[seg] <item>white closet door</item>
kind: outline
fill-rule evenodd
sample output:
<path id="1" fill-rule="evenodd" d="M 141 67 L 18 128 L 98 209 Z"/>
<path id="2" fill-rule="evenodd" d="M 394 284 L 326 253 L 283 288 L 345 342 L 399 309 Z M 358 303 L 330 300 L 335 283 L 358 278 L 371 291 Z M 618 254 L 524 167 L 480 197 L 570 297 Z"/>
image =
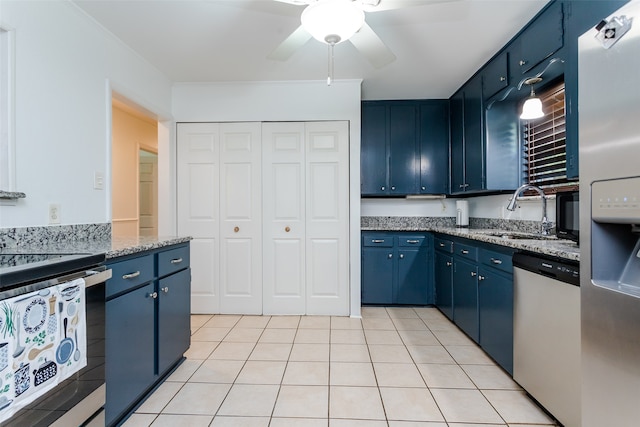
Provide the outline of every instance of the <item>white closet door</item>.
<path id="1" fill-rule="evenodd" d="M 219 175 L 219 125 L 214 123 L 178 123 L 177 128 L 177 204 L 178 234 L 192 236 L 191 247 L 192 290 L 191 305 L 193 313 L 219 313 L 218 279 L 219 263 L 219 207 L 218 203 Z"/>
<path id="2" fill-rule="evenodd" d="M 349 161 L 349 122 L 308 122 L 306 126 L 306 289 L 306 314 L 333 315 L 349 315 L 349 310 Z"/>
<path id="3" fill-rule="evenodd" d="M 262 127 L 263 143 L 263 268 L 264 314 L 306 314 L 305 280 L 305 174 L 304 149 L 305 123 L 264 123 Z"/>
<path id="4" fill-rule="evenodd" d="M 261 159 L 261 123 L 226 123 L 220 125 L 220 288 L 220 313 L 262 314 L 262 269 L 261 218 L 262 214 Z"/>

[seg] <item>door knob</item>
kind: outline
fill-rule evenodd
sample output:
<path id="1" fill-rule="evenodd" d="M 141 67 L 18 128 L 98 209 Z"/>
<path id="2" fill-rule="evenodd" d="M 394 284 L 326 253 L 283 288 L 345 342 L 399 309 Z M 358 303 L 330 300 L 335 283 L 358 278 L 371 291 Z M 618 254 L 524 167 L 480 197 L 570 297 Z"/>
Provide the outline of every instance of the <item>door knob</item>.
<path id="1" fill-rule="evenodd" d="M 471 274 L 472 277 L 474 277 L 478 274 L 477 273 L 472 271 Z"/>
<path id="2" fill-rule="evenodd" d="M 161 292 L 167 293 L 169 292 L 169 288 L 168 287 L 164 287 L 160 289 L 163 291 Z"/>
<path id="3" fill-rule="evenodd" d="M 287 232 L 287 233 L 291 231 L 289 230 L 291 230 L 289 226 L 286 226 L 285 228 L 285 232 Z"/>
<path id="4" fill-rule="evenodd" d="M 478 278 L 479 281 L 481 281 L 485 279 L 485 276 L 479 275 Z"/>
<path id="5" fill-rule="evenodd" d="M 235 226 L 233 230 L 235 233 L 239 232 L 240 228 L 237 226 L 236 227 Z"/>
<path id="6" fill-rule="evenodd" d="M 451 266 L 452 264 L 452 262 L 448 261 L 446 263 L 447 266 Z"/>
<path id="7" fill-rule="evenodd" d="M 404 254 L 400 254 L 399 257 L 400 259 L 404 259 Z"/>

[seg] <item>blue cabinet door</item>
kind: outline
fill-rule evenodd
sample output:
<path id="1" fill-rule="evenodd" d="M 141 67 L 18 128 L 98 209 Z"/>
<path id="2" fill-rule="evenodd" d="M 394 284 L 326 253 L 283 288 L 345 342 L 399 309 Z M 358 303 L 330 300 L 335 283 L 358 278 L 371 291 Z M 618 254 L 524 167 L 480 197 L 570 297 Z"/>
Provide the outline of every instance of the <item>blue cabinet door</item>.
<path id="1" fill-rule="evenodd" d="M 482 80 L 480 74 L 470 80 L 464 88 L 465 93 L 464 102 L 464 151 L 465 191 L 475 191 L 485 189 L 484 172 L 484 155 L 485 151 L 484 134 L 484 110 L 482 98 Z"/>
<path id="2" fill-rule="evenodd" d="M 451 255 L 443 253 L 439 251 L 435 251 L 435 258 L 434 262 L 435 274 L 435 301 L 436 305 L 450 320 L 454 320 L 453 303 L 453 258 Z"/>
<path id="3" fill-rule="evenodd" d="M 509 86 L 508 54 L 506 50 L 486 65 L 482 72 L 483 78 L 483 99 L 488 99 L 503 89 Z"/>
<path id="4" fill-rule="evenodd" d="M 453 294 L 455 322 L 461 329 L 475 341 L 479 342 L 478 311 L 478 283 L 477 278 L 478 272 L 478 268 L 476 264 L 465 260 L 456 258 L 454 261 L 454 271 Z"/>
<path id="5" fill-rule="evenodd" d="M 518 64 L 520 68 L 520 72 L 524 74 L 562 48 L 564 39 L 563 12 L 562 2 L 558 1 L 553 3 L 538 16 L 519 36 L 520 44 L 520 53 Z"/>
<path id="6" fill-rule="evenodd" d="M 388 160 L 387 143 L 388 139 L 387 120 L 387 109 L 384 104 L 374 103 L 362 103 L 361 118 L 361 195 L 378 195 L 388 193 Z"/>
<path id="7" fill-rule="evenodd" d="M 155 305 L 156 300 L 150 296 L 154 291 L 154 284 L 150 283 L 142 287 L 106 302 L 106 340 L 105 344 L 106 394 L 106 404 L 105 408 L 106 424 L 110 424 L 129 410 L 129 406 L 139 398 L 150 386 L 154 380 L 154 363 L 155 345 L 154 341 Z"/>
<path id="8" fill-rule="evenodd" d="M 389 195 L 400 195 L 417 194 L 417 178 L 419 175 L 419 165 L 417 153 L 417 112 L 415 103 L 402 104 L 389 104 L 389 187 Z"/>
<path id="9" fill-rule="evenodd" d="M 445 100 L 419 104 L 419 125 L 420 133 L 419 137 L 420 167 L 420 184 L 419 193 L 424 194 L 447 194 L 449 185 L 449 103 Z"/>
<path id="10" fill-rule="evenodd" d="M 480 345 L 493 359 L 509 373 L 513 374 L 513 280 L 512 276 L 490 268 L 480 267 L 478 273 L 478 293 L 480 336 Z"/>
<path id="11" fill-rule="evenodd" d="M 190 304 L 190 287 L 191 269 L 186 269 L 159 280 L 158 285 L 158 317 L 157 360 L 158 366 L 156 372 L 161 376 L 180 359 L 190 346 L 190 315 L 191 311 Z"/>
<path id="12" fill-rule="evenodd" d="M 412 249 L 406 248 L 398 250 L 398 274 L 394 300 L 395 304 L 418 305 L 425 305 L 429 303 L 429 276 L 430 270 L 428 260 L 428 251 L 426 247 Z"/>
<path id="13" fill-rule="evenodd" d="M 367 247 L 362 248 L 362 277 L 361 300 L 362 304 L 393 304 L 393 299 L 394 259 L 393 248 Z"/>
<path id="14" fill-rule="evenodd" d="M 450 98 L 450 153 L 451 157 L 450 164 L 450 172 L 451 180 L 450 193 L 456 193 L 464 191 L 465 185 L 465 172 L 464 165 L 465 161 L 464 148 L 464 97 L 465 95 L 463 91 L 458 91 Z"/>

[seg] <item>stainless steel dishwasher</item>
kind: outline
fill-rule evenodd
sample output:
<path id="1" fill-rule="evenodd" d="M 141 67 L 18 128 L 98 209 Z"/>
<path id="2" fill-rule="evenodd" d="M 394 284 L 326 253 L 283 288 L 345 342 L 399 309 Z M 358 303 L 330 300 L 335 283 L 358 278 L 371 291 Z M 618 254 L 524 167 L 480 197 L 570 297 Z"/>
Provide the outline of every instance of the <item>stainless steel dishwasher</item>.
<path id="1" fill-rule="evenodd" d="M 581 426 L 581 367 L 580 306 L 579 267 L 578 263 L 565 262 L 530 254 L 518 253 L 513 256 L 514 276 L 514 379 L 558 420 L 566 427 Z"/>

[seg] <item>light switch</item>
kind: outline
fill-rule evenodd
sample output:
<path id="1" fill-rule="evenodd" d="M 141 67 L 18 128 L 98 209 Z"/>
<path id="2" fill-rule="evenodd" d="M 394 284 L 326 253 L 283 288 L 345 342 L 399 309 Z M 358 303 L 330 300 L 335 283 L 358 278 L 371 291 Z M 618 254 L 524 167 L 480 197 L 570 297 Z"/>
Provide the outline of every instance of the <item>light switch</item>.
<path id="1" fill-rule="evenodd" d="M 94 175 L 94 189 L 99 190 L 103 190 L 104 186 L 104 178 L 102 173 L 100 172 L 95 172 Z"/>
<path id="2" fill-rule="evenodd" d="M 49 224 L 60 224 L 60 204 L 53 204 L 53 203 L 49 205 Z"/>

